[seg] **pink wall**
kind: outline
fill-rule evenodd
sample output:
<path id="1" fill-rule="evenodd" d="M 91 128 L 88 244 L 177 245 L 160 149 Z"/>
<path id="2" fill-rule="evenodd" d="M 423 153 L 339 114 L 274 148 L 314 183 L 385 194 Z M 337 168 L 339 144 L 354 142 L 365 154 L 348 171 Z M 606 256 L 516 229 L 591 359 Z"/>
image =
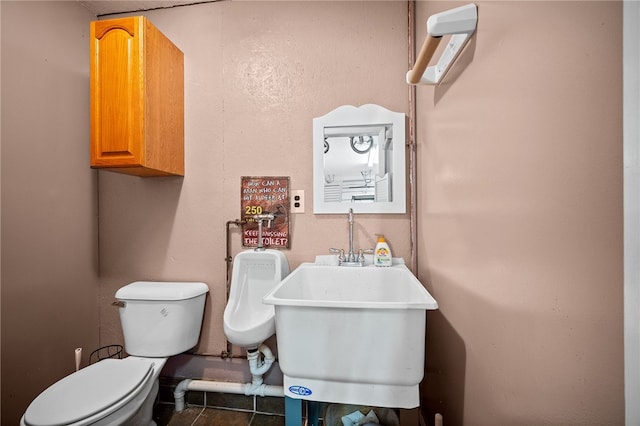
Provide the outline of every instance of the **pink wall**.
<path id="1" fill-rule="evenodd" d="M 290 175 L 292 189 L 306 190 L 308 211 L 292 218 L 292 249 L 286 252 L 292 267 L 347 241 L 345 217 L 312 215 L 311 120 L 340 105 L 377 103 L 395 111 L 408 112 L 406 2 L 220 2 L 144 13 L 185 52 L 186 177 L 146 179 L 88 170 L 88 13 L 75 2 L 2 2 L 2 380 L 2 423 L 12 424 L 43 386 L 72 370 L 71 352 L 75 346 L 96 347 L 98 328 L 102 344 L 122 342 L 117 312 L 109 305 L 117 288 L 137 279 L 204 280 L 211 289 L 199 353 L 219 354 L 225 347 L 222 325 L 225 270 L 225 221 L 240 217 L 239 185 L 242 175 Z M 622 333 L 622 179 L 621 2 L 490 2 L 480 1 L 478 33 L 442 87 L 417 87 L 419 254 L 419 276 L 440 303 L 440 310 L 429 314 L 427 370 L 422 394 L 425 413 L 443 412 L 446 424 L 621 424 L 624 415 Z M 373 246 L 375 233 L 385 233 L 396 255 L 409 259 L 409 215 L 357 216 L 356 245 Z M 220 366 L 213 357 L 180 357 L 172 372 L 210 378 L 244 376 L 244 365 Z M 418 42 L 422 41 L 427 16 L 463 3 L 417 2 Z M 96 277 L 96 174 L 100 211 L 100 287 Z M 233 251 L 239 251 L 239 233 L 233 233 Z"/>
<path id="2" fill-rule="evenodd" d="M 443 412 L 445 424 L 487 425 L 506 424 L 624 424 L 623 366 L 622 119 L 622 2 L 482 2 L 477 2 L 479 17 L 477 33 L 446 83 L 439 87 L 418 87 L 418 113 L 420 274 L 440 304 L 439 312 L 429 317 L 427 372 L 423 400 L 430 414 Z M 416 21 L 423 24 L 429 15 L 459 5 L 448 2 L 419 2 Z M 418 25 L 418 40 L 424 40 L 424 24 Z"/>
<path id="3" fill-rule="evenodd" d="M 219 2 L 145 13 L 185 54 L 185 116 L 186 176 L 182 178 L 142 179 L 100 171 L 101 338 L 104 343 L 121 340 L 117 313 L 109 304 L 117 288 L 136 279 L 181 280 L 203 280 L 210 286 L 204 331 L 197 353 L 218 355 L 227 348 L 221 322 L 225 303 L 225 222 L 241 217 L 240 186 L 242 176 L 290 176 L 290 188 L 306 190 L 306 213 L 291 216 L 291 250 L 286 251 L 291 267 L 327 252 L 330 247 L 348 247 L 347 215 L 313 215 L 312 202 L 312 120 L 343 104 L 377 103 L 395 111 L 406 112 L 408 92 L 403 76 L 407 65 L 407 4 L 399 2 Z M 374 248 L 376 232 L 386 234 L 396 254 L 409 259 L 409 215 L 357 215 L 356 220 L 356 247 Z M 232 233 L 233 253 L 240 251 L 240 234 Z M 203 366 L 191 374 L 209 375 Z"/>
<path id="4" fill-rule="evenodd" d="M 72 3 L 2 1 L 2 10 L 2 293 L 2 424 L 16 425 L 29 402 L 43 389 L 74 370 L 74 348 L 84 347 L 84 366 L 90 351 L 98 347 L 99 327 L 97 308 L 98 287 L 97 204 L 96 173 L 88 168 L 88 25 L 91 15 L 84 9 Z"/>

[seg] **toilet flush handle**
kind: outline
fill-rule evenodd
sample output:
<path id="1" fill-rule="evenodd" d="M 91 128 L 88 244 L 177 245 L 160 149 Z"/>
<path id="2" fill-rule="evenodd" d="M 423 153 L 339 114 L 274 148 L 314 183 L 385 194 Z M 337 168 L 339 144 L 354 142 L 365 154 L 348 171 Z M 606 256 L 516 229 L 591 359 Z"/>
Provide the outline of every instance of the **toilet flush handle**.
<path id="1" fill-rule="evenodd" d="M 116 306 L 120 308 L 125 308 L 126 306 L 126 302 L 124 301 L 114 301 L 113 303 L 112 301 L 112 306 Z"/>

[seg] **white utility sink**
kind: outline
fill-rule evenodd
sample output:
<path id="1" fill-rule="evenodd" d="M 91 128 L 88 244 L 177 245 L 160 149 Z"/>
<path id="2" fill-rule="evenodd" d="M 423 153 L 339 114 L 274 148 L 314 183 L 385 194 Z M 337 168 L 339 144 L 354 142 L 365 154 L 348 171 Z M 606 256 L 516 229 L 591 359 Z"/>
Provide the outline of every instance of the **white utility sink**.
<path id="1" fill-rule="evenodd" d="M 279 364 L 284 376 L 285 396 L 320 401 L 400 408 L 413 408 L 419 406 L 419 385 L 424 373 L 426 310 L 438 309 L 437 302 L 403 263 L 384 268 L 371 266 L 357 267 L 333 266 L 304 263 L 297 268 L 263 299 L 264 303 L 275 305 L 276 331 Z"/>

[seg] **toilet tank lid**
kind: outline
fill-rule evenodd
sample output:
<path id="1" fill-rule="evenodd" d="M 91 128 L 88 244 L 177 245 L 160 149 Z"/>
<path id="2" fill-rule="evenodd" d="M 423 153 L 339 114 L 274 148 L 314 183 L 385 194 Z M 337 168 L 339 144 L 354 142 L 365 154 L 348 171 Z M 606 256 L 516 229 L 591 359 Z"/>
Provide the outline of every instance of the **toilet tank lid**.
<path id="1" fill-rule="evenodd" d="M 115 297 L 122 300 L 184 300 L 193 298 L 199 296 L 208 292 L 209 288 L 205 283 L 199 282 L 164 282 L 136 281 L 121 288 L 116 292 Z"/>

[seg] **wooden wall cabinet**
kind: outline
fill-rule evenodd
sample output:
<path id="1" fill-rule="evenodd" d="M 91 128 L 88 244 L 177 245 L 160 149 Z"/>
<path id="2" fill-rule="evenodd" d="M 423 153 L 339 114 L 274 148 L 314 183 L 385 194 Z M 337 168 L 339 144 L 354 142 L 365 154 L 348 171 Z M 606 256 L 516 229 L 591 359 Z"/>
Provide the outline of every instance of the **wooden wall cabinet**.
<path id="1" fill-rule="evenodd" d="M 91 167 L 140 176 L 184 175 L 184 54 L 166 37 L 144 17 L 138 16 L 91 22 L 90 30 L 90 71 Z"/>

